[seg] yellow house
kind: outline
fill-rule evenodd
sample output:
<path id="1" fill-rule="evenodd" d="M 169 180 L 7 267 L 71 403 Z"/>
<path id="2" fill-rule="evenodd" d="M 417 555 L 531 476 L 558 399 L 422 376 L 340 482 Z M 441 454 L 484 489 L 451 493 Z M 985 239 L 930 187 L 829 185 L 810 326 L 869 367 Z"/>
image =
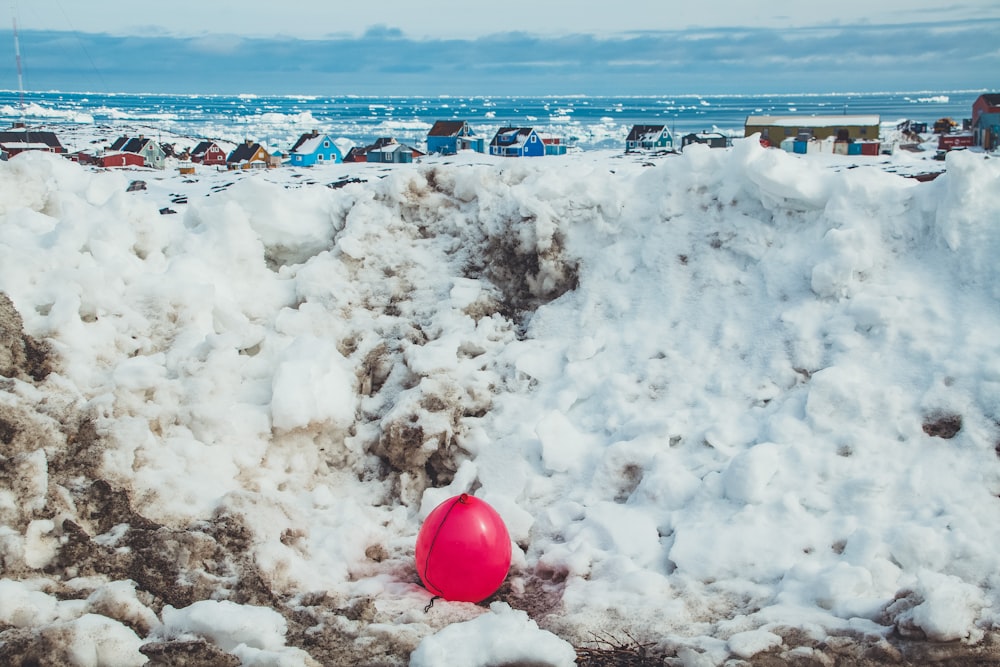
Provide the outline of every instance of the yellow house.
<path id="1" fill-rule="evenodd" d="M 248 138 L 243 144 L 239 144 L 227 157 L 227 168 L 231 170 L 238 169 L 269 168 L 272 156 L 258 143 L 251 142 Z"/>
<path id="2" fill-rule="evenodd" d="M 746 118 L 744 136 L 748 137 L 759 132 L 762 141 L 766 140 L 769 145 L 778 146 L 787 138 L 797 138 L 822 140 L 831 137 L 841 141 L 860 141 L 864 140 L 877 141 L 879 137 L 880 116 L 876 114 L 863 115 L 785 116 L 751 115 Z"/>

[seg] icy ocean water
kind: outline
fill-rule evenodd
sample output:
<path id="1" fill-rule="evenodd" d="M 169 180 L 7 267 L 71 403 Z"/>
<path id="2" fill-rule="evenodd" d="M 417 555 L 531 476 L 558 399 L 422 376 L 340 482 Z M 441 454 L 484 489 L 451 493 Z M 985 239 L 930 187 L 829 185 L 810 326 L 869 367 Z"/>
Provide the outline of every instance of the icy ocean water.
<path id="1" fill-rule="evenodd" d="M 959 121 L 970 116 L 972 103 L 982 91 L 925 91 L 921 92 L 832 94 L 627 97 L 418 97 L 230 96 L 53 92 L 24 92 L 23 105 L 28 123 L 52 125 L 79 123 L 144 125 L 189 136 L 238 141 L 249 137 L 278 148 L 296 139 L 302 132 L 316 128 L 362 145 L 384 135 L 419 146 L 431 125 L 438 119 L 467 120 L 478 133 L 488 138 L 501 126 L 528 126 L 563 137 L 566 144 L 583 150 L 620 147 L 633 124 L 666 124 L 678 135 L 701 131 L 718 131 L 740 137 L 747 114 L 879 114 L 883 122 L 907 119 L 931 122 L 945 115 Z M 16 91 L 0 91 L 0 122 L 7 123 L 20 119 L 23 97 Z"/>

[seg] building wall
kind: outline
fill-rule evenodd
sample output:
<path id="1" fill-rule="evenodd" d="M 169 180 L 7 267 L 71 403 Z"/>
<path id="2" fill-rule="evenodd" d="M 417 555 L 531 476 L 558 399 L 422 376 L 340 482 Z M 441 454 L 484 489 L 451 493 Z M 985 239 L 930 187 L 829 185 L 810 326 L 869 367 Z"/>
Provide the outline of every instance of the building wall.
<path id="1" fill-rule="evenodd" d="M 982 146 L 988 150 L 992 150 L 1000 146 L 1000 113 L 981 113 L 976 120 L 975 126 L 973 128 L 976 145 Z"/>
<path id="2" fill-rule="evenodd" d="M 455 137 L 427 136 L 427 149 L 428 153 L 432 153 L 453 154 L 457 152 L 457 138 Z"/>
<path id="3" fill-rule="evenodd" d="M 460 138 L 458 142 L 460 148 L 464 150 L 471 150 L 480 153 L 484 153 L 485 149 L 485 139 L 482 137 L 470 136 L 466 137 Z"/>
<path id="4" fill-rule="evenodd" d="M 777 125 L 749 125 L 745 126 L 745 136 L 750 136 L 755 133 L 759 133 L 770 140 L 771 145 L 779 145 L 785 138 L 795 138 L 800 132 L 810 131 L 813 138 L 821 140 L 830 137 L 838 137 L 838 130 L 847 130 L 848 138 L 852 140 L 879 140 L 879 125 L 852 125 L 821 127 L 814 128 L 804 124 L 798 127 L 788 127 Z"/>
<path id="5" fill-rule="evenodd" d="M 977 145 L 981 146 L 985 149 L 991 151 L 1000 148 L 1000 123 L 990 125 L 981 125 L 976 134 Z"/>
<path id="6" fill-rule="evenodd" d="M 207 150 L 203 159 L 202 163 L 206 165 L 216 165 L 225 164 L 226 158 L 225 152 L 214 146 L 212 146 Z"/>

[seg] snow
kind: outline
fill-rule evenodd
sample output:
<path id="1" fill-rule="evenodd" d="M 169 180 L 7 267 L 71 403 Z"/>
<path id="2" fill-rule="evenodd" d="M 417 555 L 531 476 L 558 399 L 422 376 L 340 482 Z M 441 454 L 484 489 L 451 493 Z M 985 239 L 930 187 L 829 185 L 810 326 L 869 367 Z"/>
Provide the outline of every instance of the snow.
<path id="1" fill-rule="evenodd" d="M 349 164 L 242 172 L 100 171 L 52 155 L 25 154 L 0 164 L 0 285 L 20 314 L 25 334 L 52 346 L 53 372 L 40 379 L 21 373 L 0 380 L 0 424 L 7 424 L 0 493 L 0 625 L 56 640 L 68 665 L 143 665 L 142 647 L 153 642 L 205 641 L 251 665 L 314 665 L 305 637 L 335 643 L 342 655 L 394 664 L 574 664 L 574 650 L 599 636 L 636 637 L 691 664 L 717 664 L 767 651 L 798 651 L 782 628 L 799 627 L 808 636 L 978 641 L 1000 621 L 1000 426 L 1000 252 L 998 160 L 967 151 L 948 155 L 943 176 L 925 184 L 890 173 L 875 158 L 791 155 L 749 139 L 723 150 L 693 144 L 680 155 L 630 157 L 608 150 L 527 161 L 466 153 L 404 165 Z M 431 600 L 413 571 L 413 547 L 422 519 L 441 499 L 466 491 L 491 502 L 511 529 L 514 565 L 499 598 L 483 605 Z M 161 589 L 142 571 L 142 539 L 166 539 L 178 569 Z M 116 489 L 126 503 L 103 519 L 95 504 Z M 64 555 L 80 538 L 88 545 L 71 564 Z M 95 433 L 86 441 L 71 426 L 90 420 Z M 125 191 L 139 177 L 147 189 Z"/>
<path id="2" fill-rule="evenodd" d="M 424 639 L 411 657 L 410 667 L 445 667 L 458 664 L 474 667 L 487 667 L 491 665 L 523 662 L 563 667 L 575 665 L 576 653 L 572 646 L 549 632 L 539 629 L 536 623 L 529 619 L 526 612 L 512 609 L 505 603 L 495 602 L 490 605 L 490 613 L 481 615 L 470 621 L 452 624 L 439 632 Z"/>

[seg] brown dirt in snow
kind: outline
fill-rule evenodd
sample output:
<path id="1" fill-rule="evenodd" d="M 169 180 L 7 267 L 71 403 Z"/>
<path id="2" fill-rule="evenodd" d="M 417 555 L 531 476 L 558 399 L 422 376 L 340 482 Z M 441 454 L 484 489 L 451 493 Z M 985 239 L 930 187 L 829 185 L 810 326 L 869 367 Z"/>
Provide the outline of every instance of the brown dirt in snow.
<path id="1" fill-rule="evenodd" d="M 288 622 L 287 644 L 303 649 L 320 665 L 405 665 L 420 639 L 411 633 L 389 634 L 370 631 L 378 616 L 372 599 L 341 600 L 321 594 L 292 599 L 274 593 L 250 557 L 253 534 L 238 515 L 221 513 L 206 522 L 180 529 L 165 527 L 137 513 L 127 491 L 98 476 L 100 458 L 105 444 L 93 418 L 74 409 L 72 400 L 37 399 L 46 393 L 45 379 L 57 368 L 50 348 L 24 333 L 21 318 L 8 297 L 0 292 L 0 454 L 0 485 L 14 493 L 18 508 L 0 516 L 1 523 L 23 534 L 30 521 L 52 520 L 59 543 L 54 556 L 42 571 L 16 558 L 0 559 L 2 577 L 15 580 L 47 578 L 49 593 L 61 599 L 78 599 L 88 594 L 65 584 L 72 578 L 90 576 L 106 581 L 135 581 L 138 599 L 158 615 L 166 604 L 180 609 L 198 600 L 226 598 L 234 602 L 266 606 L 280 612 Z M 952 667 L 1000 664 L 1000 643 L 994 634 L 976 644 L 930 642 L 898 632 L 889 637 L 837 636 L 814 640 L 797 629 L 780 632 L 785 644 L 745 661 L 729 660 L 730 667 L 925 665 Z M 0 665 L 41 666 L 70 664 L 70 637 L 65 627 L 51 624 L 34 627 L 0 626 Z M 601 638 L 580 647 L 578 665 L 682 665 L 693 659 L 683 649 L 624 638 Z M 226 667 L 240 662 L 209 642 L 186 640 L 148 642 L 142 650 L 152 666 Z M 403 452 L 429 436 L 407 421 L 387 429 L 381 452 L 388 464 L 401 469 L 422 469 L 429 479 L 445 478 L 454 471 L 451 457 L 410 460 Z M 495 597 L 527 612 L 544 626 L 547 615 L 560 613 L 559 583 L 527 576 L 524 592 L 513 593 L 508 582 Z M 91 610 L 129 625 L 140 637 L 149 637 L 150 628 L 133 614 L 113 605 Z M 514 309 L 530 306 L 528 301 L 553 295 L 532 293 L 526 282 L 506 276 L 519 298 L 509 298 Z M 945 438 L 955 425 L 953 419 L 935 420 L 932 433 Z M 373 362 L 371 391 L 377 391 L 389 372 Z M 426 400 L 418 407 L 430 413 L 447 411 L 447 404 Z M 372 563 L 385 561 L 386 549 L 369 548 Z M 461 411 L 446 420 L 454 425 Z"/>

